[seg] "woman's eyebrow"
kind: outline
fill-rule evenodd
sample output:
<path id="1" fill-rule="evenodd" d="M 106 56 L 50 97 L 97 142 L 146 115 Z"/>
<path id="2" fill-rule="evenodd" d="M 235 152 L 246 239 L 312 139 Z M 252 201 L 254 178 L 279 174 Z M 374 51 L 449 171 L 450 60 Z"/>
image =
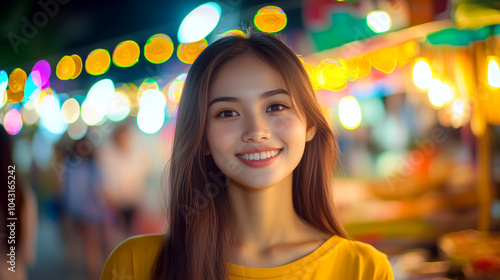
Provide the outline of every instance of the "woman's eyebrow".
<path id="1" fill-rule="evenodd" d="M 289 94 L 286 90 L 282 89 L 275 89 L 277 90 L 273 90 L 265 92 L 260 95 L 259 99 L 263 99 L 268 98 L 275 95 L 280 94 L 284 94 L 289 95 Z M 234 97 L 217 97 L 210 101 L 208 107 L 212 106 L 214 103 L 219 102 L 240 102 L 242 101 L 238 98 Z"/>

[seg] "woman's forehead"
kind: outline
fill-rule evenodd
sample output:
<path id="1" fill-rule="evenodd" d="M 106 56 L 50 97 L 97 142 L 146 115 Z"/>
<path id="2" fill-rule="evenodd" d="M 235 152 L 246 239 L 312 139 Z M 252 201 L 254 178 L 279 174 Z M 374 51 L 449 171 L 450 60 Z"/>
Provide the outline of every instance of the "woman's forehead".
<path id="1" fill-rule="evenodd" d="M 258 90 L 265 91 L 280 88 L 287 90 L 282 75 L 272 67 L 259 58 L 254 55 L 250 55 L 246 54 L 238 57 L 224 64 L 211 82 L 210 91 L 210 95 L 226 94 L 238 91 L 253 90 Z"/>

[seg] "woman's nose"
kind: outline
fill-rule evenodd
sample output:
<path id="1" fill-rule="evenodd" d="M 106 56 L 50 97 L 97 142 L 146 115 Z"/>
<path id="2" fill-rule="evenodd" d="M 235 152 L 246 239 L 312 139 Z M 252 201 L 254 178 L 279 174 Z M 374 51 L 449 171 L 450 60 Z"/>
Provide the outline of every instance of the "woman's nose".
<path id="1" fill-rule="evenodd" d="M 245 124 L 245 130 L 242 136 L 242 140 L 246 142 L 250 142 L 251 141 L 255 142 L 259 142 L 270 138 L 271 134 L 270 126 L 267 119 L 263 116 L 257 115 L 247 117 Z"/>

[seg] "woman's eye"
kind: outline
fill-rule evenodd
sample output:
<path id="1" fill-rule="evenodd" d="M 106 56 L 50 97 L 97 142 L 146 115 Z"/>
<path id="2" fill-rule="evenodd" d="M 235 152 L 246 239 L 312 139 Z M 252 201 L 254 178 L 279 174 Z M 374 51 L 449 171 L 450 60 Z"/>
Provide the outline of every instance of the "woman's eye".
<path id="1" fill-rule="evenodd" d="M 278 104 L 274 104 L 269 107 L 269 108 L 277 108 L 277 110 L 273 110 L 271 109 L 271 111 L 282 111 L 288 108 L 288 107 L 282 104 L 276 103 Z"/>
<path id="2" fill-rule="evenodd" d="M 231 110 L 222 110 L 224 111 L 220 111 L 216 116 L 218 118 L 228 118 L 233 117 L 238 115 L 239 114 L 235 111 Z M 267 111 L 265 112 L 279 112 L 289 108 L 289 107 L 279 103 L 277 103 L 270 106 L 269 106 Z"/>
<path id="3" fill-rule="evenodd" d="M 230 117 L 234 115 L 233 113 L 237 113 L 235 111 L 229 110 L 223 110 L 225 111 L 221 111 L 217 116 L 217 117 L 222 118 L 226 118 Z"/>

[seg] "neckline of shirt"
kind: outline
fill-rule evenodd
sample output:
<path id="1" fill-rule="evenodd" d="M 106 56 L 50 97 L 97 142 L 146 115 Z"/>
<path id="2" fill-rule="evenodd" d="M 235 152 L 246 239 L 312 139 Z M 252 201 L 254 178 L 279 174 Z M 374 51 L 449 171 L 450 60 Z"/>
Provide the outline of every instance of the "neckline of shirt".
<path id="1" fill-rule="evenodd" d="M 291 274 L 301 269 L 310 264 L 324 255 L 340 242 L 343 238 L 337 235 L 333 235 L 315 250 L 309 254 L 297 260 L 287 264 L 275 267 L 264 268 L 248 267 L 234 264 L 227 262 L 228 273 L 237 276 L 241 276 L 249 278 L 272 277 L 281 277 L 286 275 Z"/>

